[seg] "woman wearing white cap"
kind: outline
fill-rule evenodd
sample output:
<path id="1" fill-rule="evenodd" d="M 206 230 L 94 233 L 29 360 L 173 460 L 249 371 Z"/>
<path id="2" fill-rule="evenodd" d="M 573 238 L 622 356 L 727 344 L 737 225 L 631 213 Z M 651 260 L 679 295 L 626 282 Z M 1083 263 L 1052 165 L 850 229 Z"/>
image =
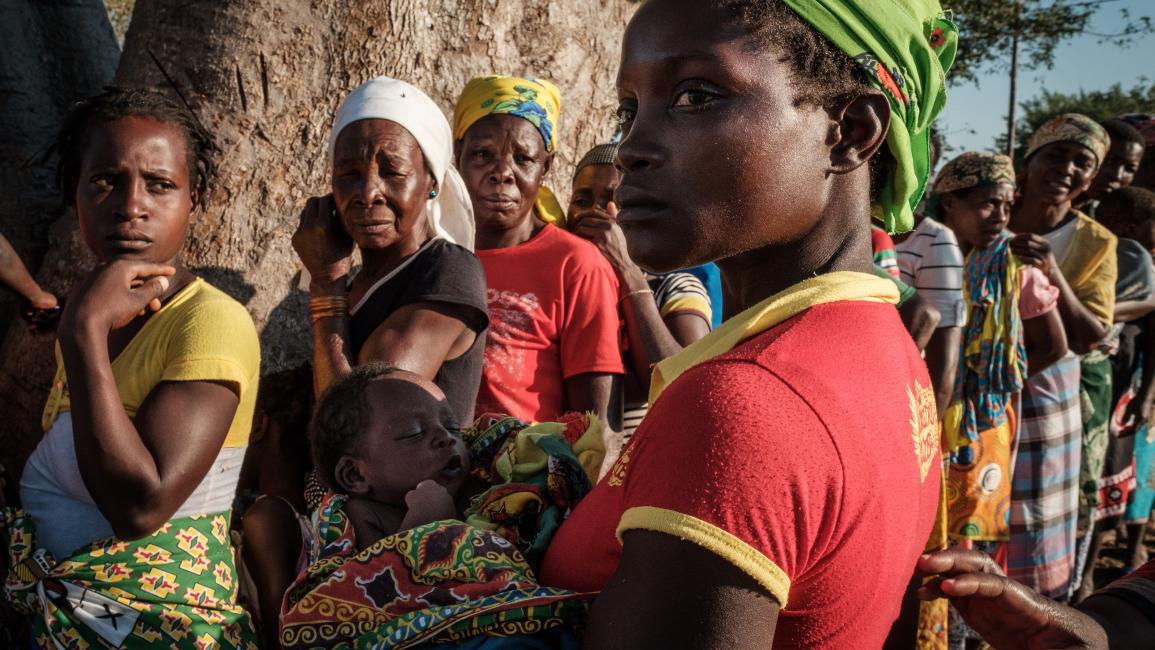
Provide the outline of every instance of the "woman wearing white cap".
<path id="1" fill-rule="evenodd" d="M 419 89 L 403 81 L 378 76 L 351 92 L 338 109 L 328 142 L 332 194 L 308 199 L 292 243 L 309 275 L 310 310 L 312 323 L 314 388 L 317 395 L 357 366 L 376 360 L 430 379 L 443 390 L 460 426 L 470 425 L 480 378 L 488 323 L 484 269 L 472 251 L 474 225 L 471 202 L 459 175 L 451 166 L 453 140 L 448 122 L 436 104 Z M 258 585 L 262 616 L 275 635 L 275 618 L 283 590 L 291 580 L 300 549 L 297 525 L 286 502 L 264 498 L 251 508 L 245 519 L 246 543 L 260 550 L 246 559 Z M 353 271 L 354 246 L 360 251 L 362 266 L 358 273 Z"/>

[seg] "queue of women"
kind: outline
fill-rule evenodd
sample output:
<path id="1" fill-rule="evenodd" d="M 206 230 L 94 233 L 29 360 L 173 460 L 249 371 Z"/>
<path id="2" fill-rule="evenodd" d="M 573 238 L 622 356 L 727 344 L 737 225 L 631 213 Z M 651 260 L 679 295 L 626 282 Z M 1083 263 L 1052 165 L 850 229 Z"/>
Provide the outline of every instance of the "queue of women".
<path id="1" fill-rule="evenodd" d="M 1088 647 L 1149 637 L 1155 622 L 1136 613 L 1155 604 L 1148 567 L 1094 594 L 1093 567 L 1106 533 L 1125 523 L 1131 569 L 1144 564 L 1142 537 L 1155 499 L 1147 421 L 1155 395 L 1155 182 L 1155 153 L 1155 117 L 1133 116 L 1100 124 L 1080 115 L 1060 115 L 1035 133 L 1021 166 L 1002 156 L 968 151 L 935 169 L 931 132 L 958 41 L 954 26 L 935 0 L 858 3 L 847 0 L 649 0 L 626 27 L 617 85 L 620 141 L 596 146 L 576 166 L 567 210 L 548 187 L 563 125 L 562 90 L 544 79 L 481 75 L 465 85 L 449 118 L 415 85 L 381 76 L 350 90 L 333 118 L 328 145 L 331 191 L 306 203 L 292 243 L 308 276 L 314 396 L 308 488 L 298 499 L 265 497 L 232 512 L 255 409 L 261 356 L 256 331 L 243 307 L 183 266 L 180 251 L 213 182 L 210 138 L 187 110 L 156 89 L 112 89 L 79 104 L 58 139 L 60 188 L 99 264 L 60 306 L 15 265 L 2 278 L 27 297 L 39 327 L 59 312 L 56 378 L 43 414 L 45 434 L 22 474 L 19 507 L 5 510 L 7 638 L 42 647 L 897 648 L 961 647 L 980 636 L 999 647 Z M 897 237 L 897 278 L 873 262 L 872 219 Z M 711 262 L 721 270 L 721 290 L 710 285 Z"/>

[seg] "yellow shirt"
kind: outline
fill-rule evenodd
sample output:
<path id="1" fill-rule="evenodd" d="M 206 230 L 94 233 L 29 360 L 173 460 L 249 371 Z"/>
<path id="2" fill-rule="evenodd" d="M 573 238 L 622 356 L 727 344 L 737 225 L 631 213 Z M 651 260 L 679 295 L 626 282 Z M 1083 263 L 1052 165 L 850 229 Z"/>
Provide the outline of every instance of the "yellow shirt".
<path id="1" fill-rule="evenodd" d="M 247 446 L 251 431 L 260 371 L 260 354 L 258 337 L 252 319 L 241 304 L 200 278 L 196 278 L 173 297 L 149 319 L 113 362 L 111 369 L 126 412 L 131 419 L 157 384 L 168 381 L 213 381 L 229 385 L 239 397 L 239 403 L 224 444 L 226 448 Z M 42 425 L 47 432 L 60 413 L 71 410 L 64 365 L 57 345 L 57 369 L 55 379 L 42 416 Z"/>
<path id="2" fill-rule="evenodd" d="M 1081 212 L 1074 210 L 1076 219 L 1067 226 L 1074 229 L 1068 240 L 1054 251 L 1060 269 L 1072 290 L 1085 307 L 1101 320 L 1108 328 L 1114 323 L 1115 287 L 1117 279 L 1117 238 L 1106 228 Z M 1051 233 L 1048 237 L 1054 244 L 1057 239 L 1056 233 Z"/>

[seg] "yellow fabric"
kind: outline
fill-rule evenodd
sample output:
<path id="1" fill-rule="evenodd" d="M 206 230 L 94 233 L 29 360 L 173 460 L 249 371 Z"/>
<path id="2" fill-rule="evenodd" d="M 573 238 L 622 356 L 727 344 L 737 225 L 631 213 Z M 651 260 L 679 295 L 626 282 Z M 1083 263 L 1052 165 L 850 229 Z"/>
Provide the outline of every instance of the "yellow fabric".
<path id="1" fill-rule="evenodd" d="M 717 329 L 654 367 L 648 401 L 653 404 L 668 385 L 683 373 L 698 364 L 728 352 L 743 342 L 797 315 L 813 306 L 842 301 L 861 301 L 897 304 L 899 296 L 894 282 L 872 274 L 842 271 L 820 275 L 800 282 L 767 299 L 725 322 Z"/>
<path id="2" fill-rule="evenodd" d="M 617 538 L 621 543 L 622 535 L 627 530 L 646 530 L 664 533 L 693 543 L 712 552 L 749 575 L 766 588 L 782 609 L 786 608 L 791 582 L 786 573 L 775 563 L 741 539 L 722 529 L 700 519 L 670 510 L 656 507 L 643 506 L 628 509 L 622 516 L 616 531 Z"/>
<path id="3" fill-rule="evenodd" d="M 555 194 L 549 187 L 542 185 L 539 189 L 537 198 L 535 202 L 535 211 L 538 217 L 544 222 L 563 229 L 567 228 L 566 214 Z"/>
<path id="4" fill-rule="evenodd" d="M 507 482 L 524 482 L 537 475 L 546 471 L 549 457 L 538 441 L 546 437 L 554 437 L 563 438 L 567 424 L 560 422 L 540 422 L 532 424 L 519 432 L 512 447 L 505 450 L 493 463 L 495 471 Z M 583 434 L 573 445 L 574 454 L 592 482 L 597 483 L 599 469 L 604 461 L 605 453 L 601 422 L 593 412 L 586 413 L 589 420 L 589 426 Z"/>
<path id="5" fill-rule="evenodd" d="M 1058 261 L 1060 269 L 1078 299 L 1108 328 L 1114 323 L 1115 285 L 1117 278 L 1117 260 L 1116 256 L 1117 238 L 1106 228 L 1081 212 L 1076 210 L 1075 232 L 1069 248 Z"/>
<path id="6" fill-rule="evenodd" d="M 660 315 L 664 318 L 676 313 L 687 312 L 692 312 L 701 316 L 708 322 L 712 322 L 712 311 L 711 306 L 708 300 L 700 296 L 692 294 L 682 295 L 668 301 L 661 306 Z"/>
<path id="7" fill-rule="evenodd" d="M 239 403 L 223 447 L 242 447 L 247 445 L 251 431 L 258 386 L 260 365 L 259 341 L 251 318 L 242 305 L 198 277 L 174 296 L 150 318 L 112 363 L 112 372 L 126 412 L 131 419 L 158 383 L 169 381 L 212 381 L 227 384 L 238 394 Z M 57 346 L 57 368 L 54 382 L 42 416 L 42 426 L 47 432 L 60 413 L 71 410 L 64 365 Z"/>
<path id="8" fill-rule="evenodd" d="M 1022 264 L 1014 254 L 1007 254 L 1007 271 L 1003 279 L 1003 299 L 997 304 L 985 309 L 980 337 L 965 341 L 965 348 L 959 363 L 981 356 L 983 345 L 1001 345 L 1005 351 L 1007 365 L 1020 385 L 1025 381 L 1019 361 L 1017 338 L 1023 334 L 1012 337 L 1012 319 L 1021 318 L 1017 312 L 1018 299 L 1021 292 L 1020 271 Z M 957 398 L 950 403 L 944 413 L 943 424 L 944 453 L 954 453 L 962 443 L 964 435 L 962 423 L 965 405 L 963 400 Z M 974 301 L 967 299 L 967 322 L 971 323 L 975 306 Z M 964 295 L 969 295 L 969 283 L 964 288 Z M 976 251 L 971 251 L 968 258 Z"/>

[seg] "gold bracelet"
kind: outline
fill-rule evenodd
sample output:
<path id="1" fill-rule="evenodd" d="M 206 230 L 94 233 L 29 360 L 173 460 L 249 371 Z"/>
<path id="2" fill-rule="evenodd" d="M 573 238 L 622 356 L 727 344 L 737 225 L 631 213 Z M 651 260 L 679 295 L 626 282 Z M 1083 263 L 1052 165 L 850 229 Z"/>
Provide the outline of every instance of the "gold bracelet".
<path id="1" fill-rule="evenodd" d="M 315 323 L 322 319 L 342 317 L 347 316 L 348 312 L 348 300 L 346 296 L 325 296 L 310 298 L 309 302 L 311 321 Z"/>
<path id="2" fill-rule="evenodd" d="M 642 289 L 634 290 L 622 296 L 619 300 L 619 305 L 627 299 L 635 295 L 649 294 L 653 295 L 653 290 L 648 288 Z"/>

